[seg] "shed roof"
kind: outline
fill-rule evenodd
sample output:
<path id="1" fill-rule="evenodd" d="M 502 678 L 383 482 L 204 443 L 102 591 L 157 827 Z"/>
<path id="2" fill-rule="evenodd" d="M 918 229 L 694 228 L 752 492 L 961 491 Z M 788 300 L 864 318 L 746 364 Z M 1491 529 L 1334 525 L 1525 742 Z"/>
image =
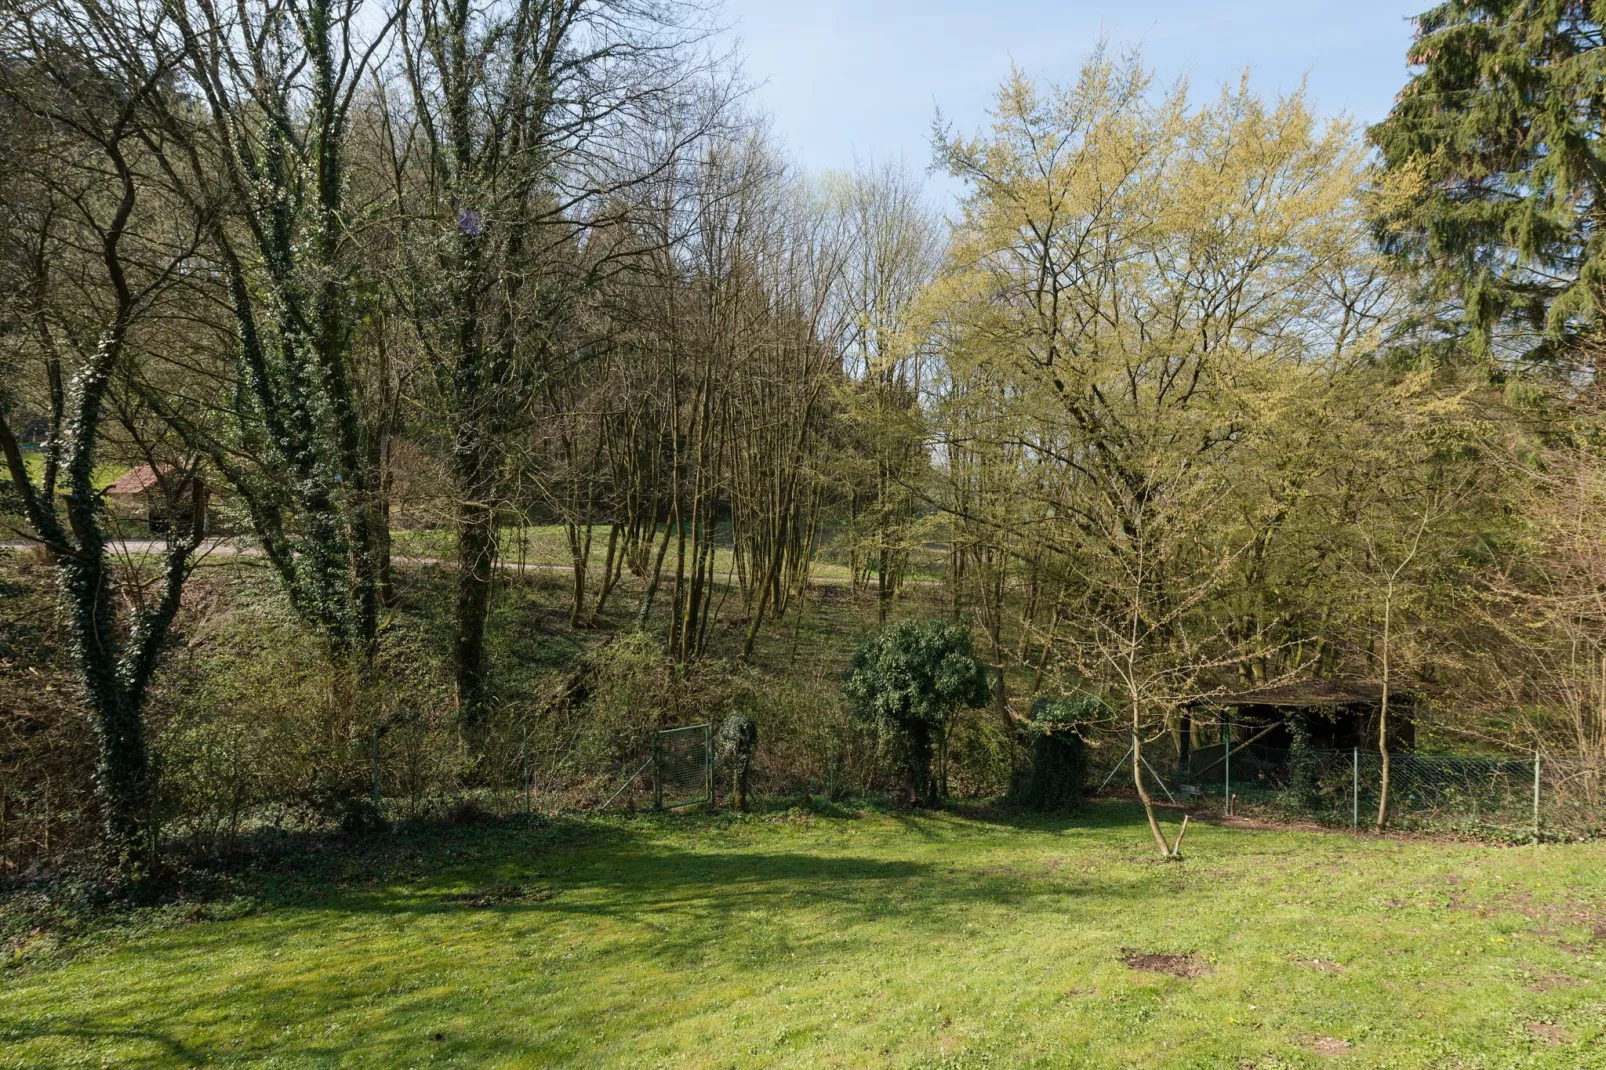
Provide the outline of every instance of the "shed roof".
<path id="1" fill-rule="evenodd" d="M 144 493 L 158 485 L 157 474 L 150 465 L 139 465 L 128 470 L 123 476 L 107 487 L 104 493 L 112 497 L 133 496 Z"/>
<path id="2" fill-rule="evenodd" d="M 1382 687 L 1379 682 L 1360 679 L 1313 679 L 1207 696 L 1198 700 L 1195 705 L 1219 707 L 1260 705 L 1290 708 L 1305 708 L 1329 706 L 1374 705 L 1381 701 Z M 1391 686 L 1391 697 L 1397 697 L 1403 703 L 1409 701 L 1409 693 L 1403 688 Z"/>
<path id="3" fill-rule="evenodd" d="M 139 465 L 131 468 L 121 477 L 107 487 L 103 493 L 110 497 L 135 497 L 159 488 L 159 475 L 168 475 L 170 472 L 159 472 L 148 465 Z M 170 473 L 182 480 L 180 487 L 187 492 L 192 488 L 194 480 L 200 478 L 195 474 L 180 470 Z"/>

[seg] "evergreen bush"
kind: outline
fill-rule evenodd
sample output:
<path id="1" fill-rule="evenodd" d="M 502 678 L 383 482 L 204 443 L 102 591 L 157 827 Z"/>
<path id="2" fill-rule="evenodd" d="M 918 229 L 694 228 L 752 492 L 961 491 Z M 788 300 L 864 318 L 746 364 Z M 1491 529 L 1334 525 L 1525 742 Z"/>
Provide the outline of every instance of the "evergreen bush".
<path id="1" fill-rule="evenodd" d="M 1098 716 L 1103 707 L 1098 697 L 1084 694 L 1070 697 L 1037 696 L 1032 705 L 1027 729 L 1031 739 L 1031 764 L 1018 779 L 1013 792 L 1013 801 L 1030 810 L 1041 812 L 1063 812 L 1080 808 L 1087 768 L 1087 750 L 1081 731 Z"/>

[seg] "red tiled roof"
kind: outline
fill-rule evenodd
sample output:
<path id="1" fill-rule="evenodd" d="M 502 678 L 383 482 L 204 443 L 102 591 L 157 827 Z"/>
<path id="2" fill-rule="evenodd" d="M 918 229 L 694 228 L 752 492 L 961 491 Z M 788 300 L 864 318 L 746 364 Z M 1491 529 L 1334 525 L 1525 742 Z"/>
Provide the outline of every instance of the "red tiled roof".
<path id="1" fill-rule="evenodd" d="M 141 465 L 132 468 L 107 488 L 104 493 L 110 496 L 133 496 L 141 494 L 157 486 L 157 476 L 151 466 Z"/>

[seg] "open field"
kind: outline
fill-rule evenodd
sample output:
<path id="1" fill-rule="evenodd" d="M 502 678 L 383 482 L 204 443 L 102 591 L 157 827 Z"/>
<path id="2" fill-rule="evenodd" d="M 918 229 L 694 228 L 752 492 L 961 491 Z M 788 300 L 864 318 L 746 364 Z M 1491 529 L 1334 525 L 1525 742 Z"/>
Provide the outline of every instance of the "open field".
<path id="1" fill-rule="evenodd" d="M 501 529 L 500 560 L 509 568 L 516 568 L 521 558 L 527 566 L 571 568 L 572 561 L 563 524 L 537 524 Z M 397 527 L 391 533 L 394 555 L 450 561 L 455 560 L 455 537 L 451 531 L 443 529 Z M 846 583 L 853 577 L 847 562 L 846 537 L 833 530 L 826 533 L 811 561 L 810 577 L 823 582 Z M 943 576 L 943 550 L 938 547 L 923 547 L 914 552 L 908 578 L 932 583 Z M 735 563 L 728 541 L 728 530 L 721 530 L 727 539 L 713 550 L 713 573 L 720 578 L 734 577 Z M 593 527 L 591 568 L 600 570 L 606 558 L 609 529 L 605 524 Z"/>
<path id="2" fill-rule="evenodd" d="M 131 930 L 70 955 L 38 949 L 0 977 L 0 1066 L 98 1065 L 455 1066 L 1179 1066 L 1606 1067 L 1606 844 L 1514 848 L 1193 825 L 1182 864 L 1152 861 L 1136 809 L 1114 802 L 1072 820 L 1021 819 L 987 811 L 909 815 L 878 810 L 564 820 L 552 825 L 471 827 L 390 836 L 350 853 L 324 851 L 296 859 L 298 875 L 257 875 L 253 905 L 198 908 L 186 920 Z M 1190 957 L 1134 961 L 1136 952 Z"/>

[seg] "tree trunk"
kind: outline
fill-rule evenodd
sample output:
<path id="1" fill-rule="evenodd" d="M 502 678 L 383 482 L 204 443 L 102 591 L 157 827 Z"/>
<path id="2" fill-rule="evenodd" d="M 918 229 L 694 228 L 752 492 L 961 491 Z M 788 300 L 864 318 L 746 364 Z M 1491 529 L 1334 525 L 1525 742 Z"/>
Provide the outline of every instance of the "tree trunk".
<path id="1" fill-rule="evenodd" d="M 591 619 L 594 624 L 601 615 L 608 598 L 618 580 L 622 570 L 624 555 L 619 548 L 621 524 L 615 522 L 610 524 L 610 531 L 603 572 L 596 599 L 591 611 Z"/>
<path id="2" fill-rule="evenodd" d="M 1138 726 L 1139 720 L 1137 711 L 1134 707 L 1133 720 L 1130 737 L 1131 745 L 1131 757 L 1134 785 L 1145 812 L 1146 818 L 1152 834 L 1158 845 L 1162 857 L 1171 857 L 1171 850 L 1159 826 L 1153 803 L 1144 783 L 1142 772 L 1141 740 Z"/>
<path id="3" fill-rule="evenodd" d="M 1379 802 L 1374 832 L 1381 833 L 1386 826 L 1390 801 L 1390 754 L 1388 744 L 1388 717 L 1389 707 L 1392 589 L 1385 598 L 1382 652 L 1382 691 L 1380 703 L 1378 742 L 1381 761 Z"/>
<path id="4" fill-rule="evenodd" d="M 101 806 L 105 844 L 112 857 L 126 860 L 143 859 L 147 843 L 150 796 L 149 763 L 141 709 L 125 694 L 118 678 L 111 615 L 93 604 L 97 598 L 102 606 L 110 602 L 112 594 L 99 548 L 79 555 L 63 569 L 63 581 L 73 608 L 74 630 L 82 647 L 80 667 L 86 702 L 93 714 L 98 745 L 97 792 Z"/>
<path id="5" fill-rule="evenodd" d="M 376 557 L 375 568 L 380 600 L 386 606 L 396 603 L 392 567 L 392 540 L 390 516 L 393 475 L 390 462 L 391 436 L 388 426 L 381 428 L 376 436 L 375 474 L 376 490 L 374 509 L 374 537 Z"/>
<path id="6" fill-rule="evenodd" d="M 485 637 L 496 551 L 495 514 L 491 501 L 492 483 L 487 465 L 471 443 L 459 450 L 458 560 L 456 626 L 454 661 L 458 719 L 463 727 L 475 727 L 485 719 L 489 697 L 489 687 Z"/>
<path id="7" fill-rule="evenodd" d="M 1193 731 L 1191 711 L 1184 709 L 1180 715 L 1178 743 L 1178 770 L 1183 772 L 1187 771 L 1190 763 Z"/>
<path id="8" fill-rule="evenodd" d="M 934 789 L 932 771 L 932 748 L 929 725 L 918 721 L 910 731 L 910 751 L 906 773 L 909 796 L 908 803 L 912 806 L 935 806 Z"/>

